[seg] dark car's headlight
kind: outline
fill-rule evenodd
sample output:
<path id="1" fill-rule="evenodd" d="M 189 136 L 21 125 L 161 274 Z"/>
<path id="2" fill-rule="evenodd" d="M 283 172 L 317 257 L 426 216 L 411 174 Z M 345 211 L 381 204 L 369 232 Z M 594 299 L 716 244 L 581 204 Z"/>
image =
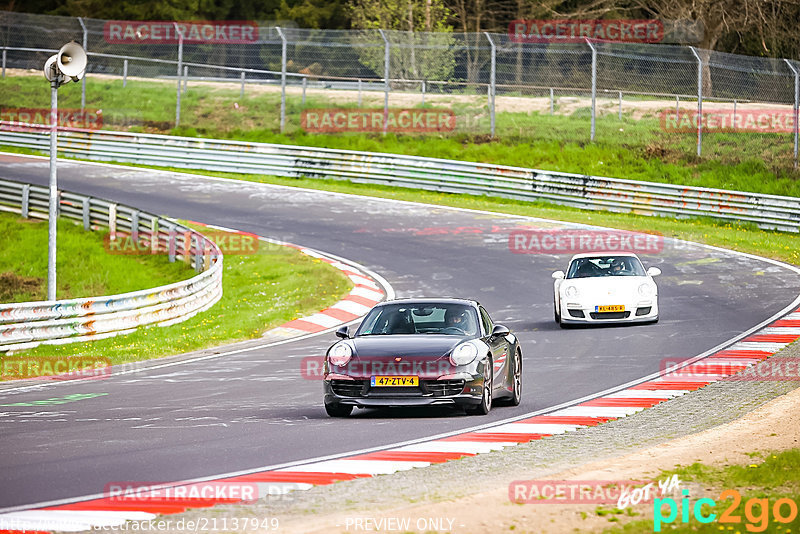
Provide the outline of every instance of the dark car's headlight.
<path id="1" fill-rule="evenodd" d="M 348 343 L 344 342 L 340 342 L 332 347 L 329 352 L 328 358 L 331 364 L 341 367 L 344 367 L 350 360 L 352 356 L 352 349 Z"/>
<path id="2" fill-rule="evenodd" d="M 466 365 L 474 361 L 478 354 L 478 350 L 474 343 L 466 342 L 457 346 L 451 353 L 450 358 L 451 363 L 456 366 Z"/>

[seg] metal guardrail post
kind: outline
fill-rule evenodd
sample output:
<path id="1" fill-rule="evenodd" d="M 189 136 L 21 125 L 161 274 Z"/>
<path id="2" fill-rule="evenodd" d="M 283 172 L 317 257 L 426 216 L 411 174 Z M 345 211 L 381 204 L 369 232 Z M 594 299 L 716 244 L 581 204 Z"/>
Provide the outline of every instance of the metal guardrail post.
<path id="1" fill-rule="evenodd" d="M 493 138 L 495 135 L 496 118 L 495 113 L 496 78 L 496 46 L 494 41 L 488 32 L 484 32 L 484 34 L 487 38 L 491 46 L 490 82 L 489 83 L 489 101 L 490 123 L 491 137 Z"/>
<path id="2" fill-rule="evenodd" d="M 137 244 L 139 239 L 139 210 L 132 210 L 131 215 L 131 229 L 130 236 L 133 244 Z"/>
<path id="3" fill-rule="evenodd" d="M 798 138 L 800 131 L 800 124 L 797 123 L 800 119 L 800 72 L 792 64 L 788 59 L 784 59 L 784 60 L 794 74 L 794 121 L 793 119 L 794 127 L 794 142 L 793 146 L 794 166 L 796 169 L 798 166 Z"/>
<path id="4" fill-rule="evenodd" d="M 177 239 L 176 229 L 175 225 L 167 225 L 168 236 L 167 239 L 168 259 L 170 263 L 174 263 L 176 260 L 176 237 Z"/>
<path id="5" fill-rule="evenodd" d="M 183 34 L 176 23 L 172 23 L 178 36 L 178 46 L 177 79 L 176 117 L 175 124 L 177 129 L 180 125 L 181 97 L 181 80 L 183 57 Z"/>
<path id="6" fill-rule="evenodd" d="M 357 102 L 358 107 L 361 107 L 362 103 L 362 81 L 359 77 L 358 82 L 358 104 Z"/>
<path id="7" fill-rule="evenodd" d="M 86 99 L 86 75 L 84 74 L 81 81 L 82 86 L 81 91 L 81 109 L 82 113 L 85 109 Z M 82 43 L 84 51 L 88 53 L 87 40 L 87 30 L 82 17 L 77 17 L 78 20 L 82 28 L 83 38 Z"/>
<path id="8" fill-rule="evenodd" d="M 31 187 L 30 184 L 25 184 L 22 189 L 21 210 L 21 217 L 27 219 L 29 216 L 29 211 L 30 191 Z"/>
<path id="9" fill-rule="evenodd" d="M 702 61 L 694 46 L 689 46 L 690 49 L 697 60 L 697 86 L 698 102 L 697 125 L 697 156 L 701 156 L 702 148 L 702 125 L 703 121 L 702 110 Z"/>
<path id="10" fill-rule="evenodd" d="M 306 101 L 307 78 L 307 76 L 303 76 L 302 81 L 302 96 L 301 105 L 305 107 Z"/>
<path id="11" fill-rule="evenodd" d="M 150 232 L 150 239 L 149 237 L 150 244 L 151 254 L 157 254 L 159 247 L 159 226 L 158 217 L 153 216 L 151 217 Z"/>
<path id="12" fill-rule="evenodd" d="M 185 96 L 187 90 L 188 82 L 188 71 L 189 67 L 185 65 L 184 64 L 183 73 L 183 87 L 182 92 Z"/>
<path id="13" fill-rule="evenodd" d="M 287 58 L 287 40 L 281 28 L 276 26 L 276 29 L 282 41 L 281 57 L 281 96 L 280 119 L 280 132 L 283 133 L 285 129 L 286 97 L 286 80 Z"/>
<path id="14" fill-rule="evenodd" d="M 2 78 L 5 78 L 6 76 L 7 53 L 7 52 L 8 51 L 4 48 L 2 52 Z"/>
<path id="15" fill-rule="evenodd" d="M 245 87 L 245 82 L 246 74 L 243 70 L 240 74 L 240 80 L 241 84 L 240 91 L 240 99 L 244 99 Z"/>
<path id="16" fill-rule="evenodd" d="M 425 105 L 426 85 L 426 84 L 425 80 L 422 80 L 421 83 L 422 104 L 423 106 Z"/>
<path id="17" fill-rule="evenodd" d="M 383 134 L 386 135 L 388 128 L 388 109 L 390 85 L 389 77 L 390 75 L 390 44 L 383 30 L 379 28 L 379 32 L 384 41 L 385 48 L 384 55 L 384 89 L 385 93 L 384 98 Z"/>
<path id="18" fill-rule="evenodd" d="M 596 81 L 597 59 L 597 54 L 596 49 L 592 44 L 588 38 L 584 39 L 589 47 L 590 47 L 592 55 L 591 66 L 591 118 L 590 137 L 590 141 L 594 141 L 595 137 L 596 123 Z"/>
<path id="19" fill-rule="evenodd" d="M 554 115 L 554 89 L 550 87 L 549 91 L 550 97 L 550 116 Z"/>
<path id="20" fill-rule="evenodd" d="M 676 95 L 676 121 L 679 120 L 679 109 L 680 111 L 679 104 L 679 95 Z"/>
<path id="21" fill-rule="evenodd" d="M 622 91 L 619 91 L 619 103 L 618 116 L 618 120 L 622 121 L 622 101 L 623 95 Z"/>
<path id="22" fill-rule="evenodd" d="M 125 59 L 123 63 L 123 88 L 125 88 L 127 84 L 128 70 L 128 59 Z"/>
<path id="23" fill-rule="evenodd" d="M 82 219 L 83 227 L 86 231 L 90 230 L 91 225 L 90 216 L 90 197 L 84 197 L 82 203 Z"/>

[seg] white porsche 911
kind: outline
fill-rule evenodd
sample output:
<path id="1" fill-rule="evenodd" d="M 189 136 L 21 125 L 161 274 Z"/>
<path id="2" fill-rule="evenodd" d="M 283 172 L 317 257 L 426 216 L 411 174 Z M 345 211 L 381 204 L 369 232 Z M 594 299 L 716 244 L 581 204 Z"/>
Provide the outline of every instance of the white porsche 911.
<path id="1" fill-rule="evenodd" d="M 552 274 L 554 281 L 554 320 L 563 327 L 572 324 L 587 324 L 641 322 L 658 322 L 658 289 L 652 278 L 662 273 L 656 266 L 646 270 L 636 254 L 628 252 L 607 252 L 603 253 L 584 253 L 573 256 L 566 272 L 557 271 Z"/>

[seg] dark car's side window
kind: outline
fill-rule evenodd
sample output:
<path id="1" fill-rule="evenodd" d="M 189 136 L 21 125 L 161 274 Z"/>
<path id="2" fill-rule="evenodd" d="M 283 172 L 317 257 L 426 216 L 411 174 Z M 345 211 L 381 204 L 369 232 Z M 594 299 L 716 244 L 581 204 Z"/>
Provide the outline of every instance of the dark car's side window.
<path id="1" fill-rule="evenodd" d="M 481 317 L 482 322 L 485 333 L 487 335 L 491 334 L 493 328 L 493 324 L 491 319 L 489 316 L 487 311 L 482 307 L 480 307 L 480 311 Z"/>

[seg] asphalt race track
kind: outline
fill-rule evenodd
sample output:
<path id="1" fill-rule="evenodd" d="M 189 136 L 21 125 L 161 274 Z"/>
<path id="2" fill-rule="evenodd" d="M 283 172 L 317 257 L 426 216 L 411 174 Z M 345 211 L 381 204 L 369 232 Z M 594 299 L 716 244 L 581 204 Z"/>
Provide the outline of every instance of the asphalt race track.
<path id="1" fill-rule="evenodd" d="M 0 391 L 0 473 L 0 509 L 98 494 L 111 482 L 185 480 L 360 450 L 467 428 L 540 410 L 631 381 L 659 370 L 660 361 L 694 357 L 736 336 L 785 309 L 800 292 L 800 275 L 786 267 L 733 253 L 666 240 L 661 251 L 641 256 L 646 267 L 658 265 L 661 321 L 654 325 L 561 330 L 553 321 L 551 271 L 565 268 L 569 256 L 512 253 L 507 242 L 512 229 L 557 226 L 543 221 L 265 185 L 62 161 L 59 165 L 59 188 L 112 200 L 156 213 L 230 227 L 311 247 L 359 262 L 388 279 L 399 296 L 459 296 L 477 298 L 498 322 L 508 325 L 520 338 L 524 356 L 524 396 L 519 408 L 497 407 L 486 417 L 472 417 L 446 410 L 356 411 L 350 419 L 331 419 L 324 414 L 321 383 L 301 377 L 301 358 L 320 355 L 335 338 L 329 333 L 278 345 L 257 347 L 231 355 L 86 382 L 66 382 L 30 389 Z M 47 185 L 48 160 L 0 157 L 0 178 Z M 58 405 L 10 405 L 86 393 L 88 397 Z"/>

